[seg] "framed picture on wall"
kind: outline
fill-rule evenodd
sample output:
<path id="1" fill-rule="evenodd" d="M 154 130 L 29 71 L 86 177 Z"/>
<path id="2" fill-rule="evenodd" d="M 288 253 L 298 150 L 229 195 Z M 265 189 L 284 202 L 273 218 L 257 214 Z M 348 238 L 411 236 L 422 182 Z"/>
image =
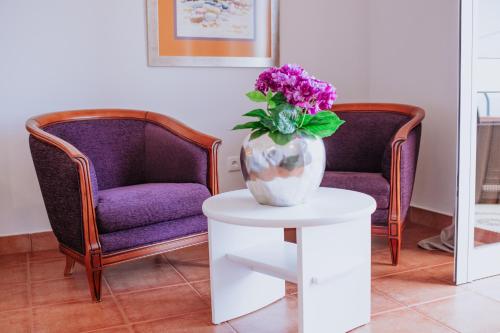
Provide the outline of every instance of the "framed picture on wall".
<path id="1" fill-rule="evenodd" d="M 278 0 L 147 0 L 148 30 L 148 61 L 150 66 L 199 66 L 222 67 L 268 67 L 277 65 L 279 57 L 279 34 L 278 30 L 279 8 Z"/>

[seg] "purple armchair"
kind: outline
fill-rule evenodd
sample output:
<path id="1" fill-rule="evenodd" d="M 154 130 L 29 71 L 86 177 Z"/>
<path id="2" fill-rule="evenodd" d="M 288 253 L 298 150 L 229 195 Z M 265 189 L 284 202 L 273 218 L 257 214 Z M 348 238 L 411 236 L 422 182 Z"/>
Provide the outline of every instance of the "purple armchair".
<path id="1" fill-rule="evenodd" d="M 76 261 L 83 264 L 86 268 L 92 299 L 99 302 L 101 296 L 101 274 L 104 266 L 165 252 L 207 241 L 207 222 L 202 213 L 202 202 L 210 196 L 218 193 L 217 172 L 217 150 L 220 140 L 193 130 L 169 117 L 151 112 L 128 110 L 107 110 L 86 110 L 52 113 L 29 119 L 26 125 L 31 135 L 29 141 L 34 164 L 51 226 L 60 244 L 60 250 L 67 256 L 65 275 L 70 275 Z"/>
<path id="2" fill-rule="evenodd" d="M 331 137 L 324 140 L 326 151 L 326 170 L 321 186 L 334 187 L 353 190 L 369 194 L 376 200 L 377 209 L 372 216 L 372 235 L 388 237 L 393 265 L 397 265 L 402 241 L 402 234 L 411 199 L 418 156 L 421 131 L 421 122 L 425 114 L 423 110 L 415 106 L 396 104 L 338 104 L 331 109 L 347 122 Z"/>

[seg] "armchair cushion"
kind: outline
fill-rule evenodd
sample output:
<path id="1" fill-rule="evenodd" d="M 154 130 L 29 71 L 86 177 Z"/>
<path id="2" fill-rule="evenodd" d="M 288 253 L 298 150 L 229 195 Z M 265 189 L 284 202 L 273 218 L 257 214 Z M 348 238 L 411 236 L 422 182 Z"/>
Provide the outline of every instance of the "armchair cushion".
<path id="1" fill-rule="evenodd" d="M 322 181 L 321 186 L 328 187 L 332 187 L 351 190 L 365 193 L 373 197 L 376 201 L 377 205 L 377 209 L 386 209 L 389 207 L 390 193 L 390 183 L 385 179 L 381 173 L 353 172 L 342 172 L 326 171 Z"/>
<path id="2" fill-rule="evenodd" d="M 120 187 L 99 191 L 99 198 L 96 210 L 98 228 L 100 233 L 108 233 L 146 226 L 157 223 L 169 221 L 202 214 L 202 204 L 204 200 L 210 197 L 210 193 L 207 187 L 201 184 L 189 183 L 150 183 Z"/>
<path id="3" fill-rule="evenodd" d="M 99 235 L 102 250 L 105 254 L 134 248 L 140 246 L 148 245 L 174 239 L 181 237 L 202 233 L 207 231 L 207 219 L 203 214 L 178 219 L 130 229 L 109 233 Z"/>

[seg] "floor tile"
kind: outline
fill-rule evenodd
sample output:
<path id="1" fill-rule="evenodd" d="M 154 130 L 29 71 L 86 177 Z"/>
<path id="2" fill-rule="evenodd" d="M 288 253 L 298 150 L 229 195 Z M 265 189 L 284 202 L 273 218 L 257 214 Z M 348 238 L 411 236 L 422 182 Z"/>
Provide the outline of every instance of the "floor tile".
<path id="1" fill-rule="evenodd" d="M 372 280 L 372 288 L 381 292 L 406 305 L 411 305 L 429 301 L 440 298 L 452 296 L 464 291 L 464 288 L 451 285 L 444 282 L 433 277 L 431 271 L 418 270 L 405 273 L 398 274 L 378 279 Z"/>
<path id="2" fill-rule="evenodd" d="M 19 310 L 17 311 L 13 311 L 5 312 L 0 314 L 0 328 L 2 332 L 23 333 L 27 333 L 31 331 L 30 315 L 29 310 Z"/>
<path id="3" fill-rule="evenodd" d="M 463 333 L 490 333 L 500 332 L 500 303 L 488 298 L 470 292 L 458 295 L 454 297 L 422 305 L 416 307 L 417 310 L 433 318 L 442 322 L 456 330 Z"/>
<path id="4" fill-rule="evenodd" d="M 206 280 L 208 281 L 205 281 L 195 282 L 191 284 L 201 296 L 207 304 L 210 304 L 211 300 L 210 287 L 210 281 Z"/>
<path id="5" fill-rule="evenodd" d="M 53 259 L 45 261 L 36 261 L 30 263 L 30 273 L 31 281 L 35 282 L 36 281 L 55 279 L 60 279 L 65 278 L 64 272 L 66 261 L 63 257 L 58 259 Z M 72 276 L 79 275 L 83 275 L 85 270 L 82 264 L 76 263 Z"/>
<path id="6" fill-rule="evenodd" d="M 372 236 L 371 241 L 372 239 L 372 252 L 385 250 L 389 251 L 388 241 L 387 237 L 383 236 Z"/>
<path id="7" fill-rule="evenodd" d="M 395 311 L 373 316 L 369 324 L 360 327 L 350 332 L 353 333 L 431 333 L 453 333 L 454 331 L 441 324 L 434 321 L 416 312 L 409 309 L 402 309 L 404 310 Z"/>
<path id="8" fill-rule="evenodd" d="M 429 211 L 414 207 L 410 207 L 408 214 L 408 220 L 410 220 L 412 225 L 421 225 L 429 227 L 440 230 L 452 224 L 453 220 L 452 216 L 442 214 Z"/>
<path id="9" fill-rule="evenodd" d="M 164 318 L 168 316 L 179 315 L 208 308 L 208 306 L 186 283 L 185 285 L 168 287 L 152 290 L 120 295 L 115 296 L 124 310 L 129 320 L 132 322 L 152 320 Z"/>
<path id="10" fill-rule="evenodd" d="M 382 251 L 372 252 L 371 263 L 372 278 L 394 274 L 406 271 L 412 269 L 412 266 L 402 261 L 396 266 L 392 265 L 391 260 L 391 256 L 388 248 L 387 251 Z M 406 255 L 404 252 L 400 254 L 402 256 Z"/>
<path id="11" fill-rule="evenodd" d="M 403 240 L 402 245 L 403 249 L 416 248 L 419 241 L 434 236 L 439 235 L 441 231 L 440 229 L 429 227 L 424 225 L 414 224 L 408 224 L 405 229 L 403 233 Z"/>
<path id="12" fill-rule="evenodd" d="M 496 276 L 479 280 L 477 280 L 472 283 L 467 285 L 467 287 L 475 292 L 480 294 L 484 296 L 492 298 L 500 302 L 500 275 Z"/>
<path id="13" fill-rule="evenodd" d="M 230 321 L 230 324 L 237 332 L 242 333 L 295 333 L 297 332 L 298 318 L 297 310 L 298 302 L 296 297 L 292 296 L 288 296 L 264 308 L 250 314 Z"/>
<path id="14" fill-rule="evenodd" d="M 21 283 L 27 282 L 27 265 L 19 265 L 17 266 L 11 266 L 13 267 L 5 266 L 0 266 L 0 285 L 4 284 L 8 284 Z"/>
<path id="15" fill-rule="evenodd" d="M 0 267 L 10 267 L 20 265 L 26 265 L 27 261 L 27 254 L 25 253 L 15 253 L 17 254 L 12 254 L 0 255 Z"/>
<path id="16" fill-rule="evenodd" d="M 454 259 L 452 254 L 435 251 L 429 251 L 418 248 L 413 248 L 402 251 L 399 264 L 396 266 L 391 265 L 390 251 L 379 251 L 372 253 L 372 277 L 375 278 L 417 269 L 452 263 Z"/>
<path id="17" fill-rule="evenodd" d="M 63 333 L 80 332 L 99 329 L 124 324 L 124 321 L 115 303 L 109 298 L 104 298 L 101 302 L 97 303 L 87 300 L 79 302 L 65 303 L 33 308 L 35 332 L 46 333 L 44 332 L 57 333 Z"/>
<path id="18" fill-rule="evenodd" d="M 178 274 L 166 260 L 161 260 L 162 256 L 155 260 L 151 258 L 121 264 L 104 269 L 104 275 L 111 289 L 115 293 L 120 293 L 155 288 L 184 283 L 184 279 Z"/>
<path id="19" fill-rule="evenodd" d="M 172 317 L 151 322 L 133 325 L 134 332 L 141 333 L 162 333 L 166 332 L 171 333 L 232 333 L 234 332 L 228 325 L 224 323 L 220 325 L 213 325 L 211 322 L 211 315 L 210 311 L 202 311 L 180 316 Z"/>
<path id="20" fill-rule="evenodd" d="M 391 311 L 405 307 L 404 305 L 399 303 L 393 299 L 375 290 L 372 290 L 371 295 L 371 311 L 372 315 L 384 312 Z"/>
<path id="21" fill-rule="evenodd" d="M 44 250 L 42 251 L 30 252 L 29 257 L 30 262 L 42 261 L 43 260 L 64 259 L 65 259 L 65 255 L 63 254 L 58 250 Z"/>
<path id="22" fill-rule="evenodd" d="M 28 288 L 27 284 L 23 283 L 22 284 L 4 285 L 0 288 L 0 311 L 14 310 L 24 308 L 29 306 L 28 292 Z"/>
<path id="23" fill-rule="evenodd" d="M 82 274 L 75 274 L 70 278 L 37 282 L 31 283 L 31 292 L 33 305 L 44 305 L 64 302 L 82 300 L 91 302 L 91 299 L 88 282 L 85 274 L 81 273 Z M 102 295 L 109 295 L 109 292 L 105 283 L 102 286 Z"/>
<path id="24" fill-rule="evenodd" d="M 430 251 L 415 247 L 416 248 L 408 249 L 403 252 L 403 256 L 399 259 L 405 265 L 413 267 L 422 268 L 445 264 L 454 262 L 454 258 L 453 254 L 440 251 Z"/>
<path id="25" fill-rule="evenodd" d="M 288 295 L 292 295 L 297 294 L 298 288 L 297 284 L 290 282 L 286 281 L 286 294 Z"/>
<path id="26" fill-rule="evenodd" d="M 191 246 L 164 254 L 169 260 L 179 260 L 184 261 L 199 260 L 208 259 L 208 243 L 204 243 L 199 245 Z"/>
<path id="27" fill-rule="evenodd" d="M 128 326 L 116 326 L 114 327 L 113 327 L 95 330 L 89 331 L 86 332 L 93 333 L 133 333 L 133 331 L 132 327 Z"/>
<path id="28" fill-rule="evenodd" d="M 170 260 L 171 264 L 189 281 L 191 282 L 207 280 L 210 278 L 209 264 L 208 260 L 184 261 L 178 261 Z"/>
<path id="29" fill-rule="evenodd" d="M 59 244 L 55 236 L 51 230 L 50 232 L 46 232 L 36 233 L 30 235 L 31 239 L 31 251 L 35 252 L 36 251 L 53 250 L 57 250 L 59 245 Z"/>
<path id="30" fill-rule="evenodd" d="M 24 234 L 26 235 L 22 235 L 4 236 L 0 237 L 0 254 L 2 255 L 6 254 L 21 253 L 28 253 L 31 249 L 31 244 L 29 234 Z"/>
<path id="31" fill-rule="evenodd" d="M 425 269 L 423 270 L 429 272 L 432 276 L 433 277 L 446 283 L 451 285 L 455 285 L 454 280 L 454 263 L 450 263 L 448 264 L 440 265 Z"/>

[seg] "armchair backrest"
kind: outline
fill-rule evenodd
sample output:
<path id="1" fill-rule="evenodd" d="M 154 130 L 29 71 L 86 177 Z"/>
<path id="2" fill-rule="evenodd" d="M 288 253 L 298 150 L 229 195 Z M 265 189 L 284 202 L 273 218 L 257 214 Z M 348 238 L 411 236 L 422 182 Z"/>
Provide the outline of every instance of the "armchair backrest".
<path id="1" fill-rule="evenodd" d="M 97 119 L 86 120 L 70 120 L 49 124 L 43 127 L 45 131 L 71 144 L 85 155 L 92 164 L 95 170 L 99 190 L 129 185 L 139 184 L 144 181 L 145 141 L 145 124 L 144 120 L 126 119 Z"/>
<path id="2" fill-rule="evenodd" d="M 91 117 L 83 117 L 77 113 L 65 113 L 62 119 L 40 126 L 44 131 L 72 145 L 88 158 L 91 165 L 95 170 L 96 178 L 99 190 L 150 182 L 189 182 L 207 185 L 208 165 L 207 151 L 198 145 L 183 138 L 157 123 L 152 119 L 147 119 L 147 112 L 135 111 L 125 111 L 125 115 L 116 117 L 107 110 L 100 110 L 104 112 L 93 112 Z M 125 110 L 117 110 L 117 114 Z"/>
<path id="3" fill-rule="evenodd" d="M 326 154 L 326 170 L 331 171 L 374 172 L 382 172 L 382 164 L 385 152 L 394 135 L 410 118 L 408 115 L 380 110 L 374 110 L 369 112 L 365 112 L 356 110 L 344 110 L 340 107 L 334 109 L 335 113 L 342 119 L 346 121 L 333 136 L 324 139 Z"/>

